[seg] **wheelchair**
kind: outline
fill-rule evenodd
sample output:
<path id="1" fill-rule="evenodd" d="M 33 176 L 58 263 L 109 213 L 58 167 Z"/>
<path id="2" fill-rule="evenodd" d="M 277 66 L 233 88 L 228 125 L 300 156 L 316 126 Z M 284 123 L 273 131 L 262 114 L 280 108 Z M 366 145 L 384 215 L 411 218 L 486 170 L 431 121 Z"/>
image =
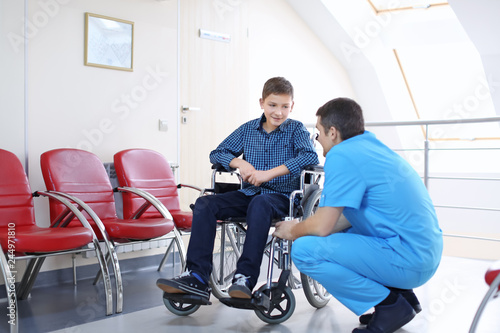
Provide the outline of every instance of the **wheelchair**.
<path id="1" fill-rule="evenodd" d="M 246 232 L 245 219 L 233 218 L 228 220 L 218 221 L 216 237 L 213 255 L 213 268 L 209 282 L 212 294 L 222 303 L 230 307 L 253 310 L 260 319 L 269 324 L 278 324 L 287 320 L 293 314 L 296 303 L 292 289 L 302 288 L 309 303 L 316 308 L 322 308 L 329 302 L 331 295 L 316 281 L 294 268 L 290 255 L 292 242 L 270 236 L 264 254 L 268 259 L 266 283 L 254 292 L 251 299 L 239 299 L 229 297 L 227 290 L 231 286 L 237 263 L 242 251 Z M 307 218 L 317 210 L 321 194 L 321 189 L 320 185 L 323 177 L 323 169 L 319 166 L 306 167 L 301 174 L 300 189 L 291 193 L 290 198 L 289 215 L 284 219 Z M 202 190 L 201 195 L 212 195 L 240 189 L 243 183 L 241 177 L 235 170 L 227 171 L 220 165 L 213 165 L 211 188 Z M 208 305 L 212 303 L 196 296 L 183 294 L 170 294 L 164 293 L 163 298 L 164 303 L 168 310 L 176 315 L 183 316 L 189 315 L 197 311 L 201 305 Z M 282 270 L 276 282 L 275 268 Z"/>

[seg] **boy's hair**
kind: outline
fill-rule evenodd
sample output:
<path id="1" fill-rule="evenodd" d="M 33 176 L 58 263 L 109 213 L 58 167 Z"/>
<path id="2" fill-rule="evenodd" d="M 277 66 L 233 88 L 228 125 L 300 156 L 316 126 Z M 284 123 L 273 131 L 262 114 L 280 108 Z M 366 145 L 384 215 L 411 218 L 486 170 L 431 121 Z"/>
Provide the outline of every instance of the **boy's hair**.
<path id="1" fill-rule="evenodd" d="M 265 100 L 268 96 L 272 94 L 279 95 L 290 95 L 293 101 L 293 86 L 289 81 L 282 77 L 275 77 L 266 81 L 263 88 L 262 95 L 262 99 Z"/>
<path id="2" fill-rule="evenodd" d="M 337 98 L 328 102 L 317 110 L 316 115 L 320 117 L 320 122 L 324 129 L 328 131 L 333 126 L 339 131 L 342 140 L 346 140 L 357 135 L 364 133 L 364 120 L 361 106 L 354 101 L 348 98 Z"/>

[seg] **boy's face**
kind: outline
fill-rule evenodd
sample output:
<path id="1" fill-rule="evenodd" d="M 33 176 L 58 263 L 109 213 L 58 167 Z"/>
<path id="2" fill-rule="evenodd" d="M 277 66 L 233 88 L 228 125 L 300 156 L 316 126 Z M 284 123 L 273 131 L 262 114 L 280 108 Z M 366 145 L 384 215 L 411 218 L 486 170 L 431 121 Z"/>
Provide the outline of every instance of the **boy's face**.
<path id="1" fill-rule="evenodd" d="M 293 108 L 294 103 L 291 96 L 286 94 L 280 95 L 271 94 L 263 100 L 261 97 L 260 101 L 260 105 L 264 112 L 266 119 L 266 123 L 263 124 L 265 130 L 269 132 L 273 131 L 281 125 L 288 117 Z"/>

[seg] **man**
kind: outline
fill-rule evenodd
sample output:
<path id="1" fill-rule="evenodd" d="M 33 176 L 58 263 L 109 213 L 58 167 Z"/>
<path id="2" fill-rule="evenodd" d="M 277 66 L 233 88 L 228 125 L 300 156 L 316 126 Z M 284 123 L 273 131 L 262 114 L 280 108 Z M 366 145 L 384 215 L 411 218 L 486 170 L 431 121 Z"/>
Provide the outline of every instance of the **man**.
<path id="1" fill-rule="evenodd" d="M 361 107 L 353 100 L 346 98 L 337 98 L 327 103 L 316 111 L 318 139 L 323 148 L 325 157 L 325 182 L 318 210 L 315 215 L 300 223 L 295 220 L 278 223 L 274 235 L 281 238 L 295 240 L 292 249 L 292 259 L 299 270 L 319 282 L 335 297 L 358 316 L 375 306 L 375 313 L 362 315 L 359 321 L 367 327 L 353 329 L 353 332 L 391 333 L 407 324 L 422 308 L 412 290 L 428 281 L 437 270 L 442 252 L 442 235 L 431 199 L 419 176 L 406 161 L 382 143 L 371 133 L 364 130 L 364 121 Z M 342 212 L 352 225 L 346 232 L 331 234 Z"/>

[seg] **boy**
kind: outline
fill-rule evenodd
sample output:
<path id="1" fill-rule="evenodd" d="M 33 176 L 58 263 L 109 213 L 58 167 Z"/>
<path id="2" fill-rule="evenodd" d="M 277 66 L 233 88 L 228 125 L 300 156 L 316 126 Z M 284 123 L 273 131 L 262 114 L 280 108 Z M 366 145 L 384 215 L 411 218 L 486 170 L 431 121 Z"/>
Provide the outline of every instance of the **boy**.
<path id="1" fill-rule="evenodd" d="M 318 158 L 311 142 L 309 133 L 301 122 L 287 118 L 293 108 L 293 88 L 289 81 L 281 77 L 270 78 L 265 84 L 259 104 L 264 111 L 261 117 L 243 124 L 226 138 L 210 155 L 211 164 L 219 163 L 227 169 L 238 168 L 244 182 L 244 188 L 237 191 L 200 197 L 195 203 L 191 234 L 187 254 L 187 271 L 174 279 L 158 279 L 157 286 L 167 293 L 186 293 L 200 296 L 208 300 L 210 295 L 208 285 L 209 278 L 212 268 L 212 255 L 216 233 L 217 221 L 233 217 L 246 217 L 247 231 L 241 256 L 238 261 L 233 283 L 228 292 L 231 297 L 250 299 L 258 278 L 263 254 L 272 220 L 282 218 L 289 213 L 289 193 L 299 188 L 301 170 L 306 166 L 318 164 Z"/>
<path id="2" fill-rule="evenodd" d="M 422 308 L 412 290 L 428 281 L 436 271 L 440 262 L 443 245 L 442 235 L 431 199 L 421 179 L 408 163 L 381 142 L 371 133 L 365 130 L 361 107 L 355 101 L 345 98 L 336 98 L 317 110 L 318 140 L 323 147 L 325 158 L 325 182 L 318 210 L 315 214 L 303 222 L 292 221 L 278 222 L 274 235 L 281 238 L 295 240 L 292 250 L 293 261 L 300 271 L 321 283 L 330 293 L 358 316 L 375 306 L 375 313 L 362 315 L 359 321 L 367 327 L 354 329 L 352 333 L 391 333 L 408 323 Z M 342 212 L 353 226 L 344 233 L 332 233 Z"/>

